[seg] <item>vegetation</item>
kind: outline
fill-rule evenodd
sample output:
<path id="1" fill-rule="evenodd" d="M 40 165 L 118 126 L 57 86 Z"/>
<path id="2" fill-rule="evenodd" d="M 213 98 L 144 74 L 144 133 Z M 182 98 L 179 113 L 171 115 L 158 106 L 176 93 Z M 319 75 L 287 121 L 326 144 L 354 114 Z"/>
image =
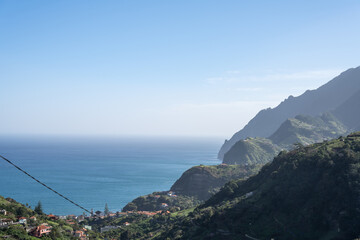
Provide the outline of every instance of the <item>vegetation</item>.
<path id="1" fill-rule="evenodd" d="M 349 69 L 322 86 L 314 90 L 308 90 L 301 95 L 296 97 L 290 96 L 274 108 L 270 108 L 262 110 L 241 130 L 233 135 L 230 139 L 225 141 L 218 154 L 219 159 L 224 160 L 224 156 L 231 148 L 235 143 L 248 137 L 261 137 L 266 138 L 270 136 L 279 128 L 282 123 L 288 119 L 300 114 L 305 115 L 317 116 L 323 113 L 332 111 L 333 114 L 344 123 L 351 132 L 356 131 L 360 131 L 360 128 L 354 129 L 359 126 L 360 116 L 358 109 L 360 96 L 360 83 L 359 79 L 360 73 L 360 68 L 358 68 Z"/>
<path id="2" fill-rule="evenodd" d="M 198 200 L 197 198 L 183 195 L 168 196 L 168 192 L 154 192 L 154 193 L 139 197 L 135 199 L 131 202 L 126 205 L 123 209 L 123 211 L 160 211 L 166 209 L 172 211 L 179 211 L 179 210 L 191 208 L 200 204 L 202 201 Z M 165 208 L 161 204 L 165 203 L 169 206 Z"/>
<path id="3" fill-rule="evenodd" d="M 114 227 L 100 235 L 90 232 L 91 239 L 101 238 L 116 239 L 267 239 L 322 239 L 326 240 L 335 239 L 355 239 L 360 237 L 360 132 L 333 140 L 306 146 L 298 144 L 296 149 L 288 152 L 282 151 L 272 161 L 261 168 L 257 175 L 247 178 L 232 180 L 224 185 L 221 190 L 200 206 L 180 210 L 180 208 L 166 209 L 153 216 L 134 213 L 130 215 L 87 220 L 83 223 L 92 225 L 95 230 L 100 231 L 101 227 L 108 226 Z M 54 228 L 48 239 L 72 239 L 69 230 L 77 227 L 67 225 L 64 220 L 51 220 L 45 215 L 35 215 L 39 218 L 38 223 L 46 222 Z M 0 236 L 9 235 L 15 239 L 34 239 L 26 233 L 21 225 L 14 225 L 0 232 Z M 0 207 L 16 212 L 19 207 L 30 216 L 37 213 L 10 199 L 0 198 Z M 231 169 L 235 172 L 238 166 L 228 166 L 227 170 L 219 166 L 197 166 L 203 168 L 217 176 L 221 176 Z M 146 197 L 177 199 L 166 192 L 155 193 Z"/>
<path id="4" fill-rule="evenodd" d="M 42 213 L 43 215 L 42 205 L 40 201 L 39 201 L 37 205 L 34 210 L 36 213 L 41 215 Z"/>
<path id="5" fill-rule="evenodd" d="M 233 179 L 244 179 L 256 173 L 260 169 L 260 165 L 245 166 L 221 164 L 221 165 L 206 166 L 202 165 L 193 167 L 186 171 L 173 185 L 169 191 L 157 192 L 143 196 L 138 197 L 124 207 L 122 211 L 155 211 L 164 210 L 177 211 L 195 207 L 204 201 L 209 199 L 213 195 L 220 190 L 221 187 L 227 182 Z M 169 206 L 165 208 L 161 204 L 165 203 Z"/>
<path id="6" fill-rule="evenodd" d="M 193 167 L 186 171 L 176 182 L 171 188 L 171 191 L 157 192 L 147 195 L 139 197 L 135 199 L 124 207 L 122 211 L 162 211 L 154 216 L 148 217 L 134 212 L 133 214 L 112 219 L 98 219 L 88 223 L 98 230 L 102 227 L 107 226 L 113 226 L 113 229 L 103 234 L 106 238 L 125 239 L 149 239 L 156 238 L 159 233 L 166 231 L 168 227 L 177 222 L 178 220 L 188 216 L 195 208 L 215 194 L 228 181 L 234 179 L 244 179 L 258 172 L 261 167 L 260 165 L 244 166 L 220 164 L 222 165 L 206 166 L 202 165 Z M 168 206 L 164 208 L 161 204 L 166 203 Z M 126 221 L 130 224 L 125 225 Z"/>
<path id="7" fill-rule="evenodd" d="M 289 152 L 282 151 L 272 162 L 264 166 L 258 174 L 245 180 L 234 180 L 229 182 L 216 194 L 203 204 L 196 208 L 170 213 L 159 214 L 151 218 L 140 217 L 131 219 L 131 225 L 121 227 L 105 234 L 106 236 L 121 239 L 253 239 L 346 239 L 355 239 L 360 237 L 360 204 L 359 200 L 360 196 L 360 133 L 355 133 L 345 138 L 341 137 L 338 139 L 301 147 Z"/>
<path id="8" fill-rule="evenodd" d="M 290 146 L 295 143 L 300 143 L 304 145 L 307 145 L 326 140 L 333 139 L 342 135 L 346 135 L 349 131 L 335 116 L 330 113 L 325 113 L 317 117 L 308 116 L 304 115 L 299 115 L 294 118 L 289 119 L 284 122 L 276 132 L 269 137 L 273 142 L 283 148 L 289 149 Z"/>
<path id="9" fill-rule="evenodd" d="M 260 165 L 242 166 L 221 164 L 223 165 L 206 166 L 202 165 L 193 167 L 188 170 L 175 182 L 171 188 L 171 191 L 173 191 L 179 195 L 182 195 L 194 197 L 199 200 L 204 201 L 208 199 L 218 191 L 227 182 L 233 179 L 243 179 L 248 177 L 256 173 L 260 169 Z"/>
<path id="10" fill-rule="evenodd" d="M 275 158 L 273 162 L 263 167 L 259 174 L 245 181 L 241 180 L 232 181 L 225 185 L 220 192 L 194 211 L 188 217 L 177 222 L 159 237 L 169 237 L 173 239 L 205 239 L 211 237 L 220 239 L 225 236 L 229 239 L 239 239 L 248 236 L 259 239 L 354 239 L 360 236 L 360 212 L 358 211 L 360 204 L 358 200 L 360 196 L 360 132 L 344 138 L 299 148 L 288 153 L 282 152 Z"/>
<path id="11" fill-rule="evenodd" d="M 0 213 L 0 218 L 8 218 L 14 221 L 18 220 L 17 219 L 17 216 L 20 216 L 29 217 L 34 215 L 34 211 L 24 205 L 17 202 L 14 199 L 8 198 L 5 199 L 4 197 L 0 196 L 0 210 L 4 209 L 5 210 L 8 212 L 6 216 Z"/>
<path id="12" fill-rule="evenodd" d="M 105 205 L 104 212 L 104 213 L 106 217 L 109 213 L 109 210 L 107 202 Z"/>
<path id="13" fill-rule="evenodd" d="M 330 113 L 325 113 L 317 117 L 299 115 L 294 118 L 287 119 L 280 127 L 277 131 L 268 138 L 246 138 L 248 139 L 238 141 L 224 156 L 224 163 L 244 165 L 255 164 L 264 164 L 270 161 L 282 150 L 291 150 L 296 143 L 307 145 L 335 138 L 348 133 L 349 129 Z"/>
<path id="14" fill-rule="evenodd" d="M 31 229 L 35 228 L 41 224 L 46 224 L 51 227 L 51 233 L 47 236 L 43 236 L 42 239 L 75 239 L 73 232 L 76 230 L 82 229 L 82 225 L 77 224 L 71 225 L 64 220 L 51 218 L 47 215 L 42 212 L 42 207 L 40 203 L 34 208 L 38 210 L 37 212 L 28 207 L 27 206 L 17 202 L 13 199 L 0 196 L 0 210 L 6 210 L 6 214 L 0 214 L 0 219 L 10 219 L 15 223 L 7 226 L 0 227 L 0 238 L 13 239 L 26 239 L 33 240 L 38 238 L 31 236 L 26 230 L 27 228 L 31 233 Z M 88 233 L 91 237 L 91 239 L 98 239 L 99 235 L 89 230 Z M 23 217 L 27 219 L 26 223 L 21 224 L 17 221 L 19 217 Z"/>
<path id="15" fill-rule="evenodd" d="M 229 151 L 225 154 L 223 162 L 227 164 L 236 164 L 245 166 L 249 165 L 258 164 L 264 164 L 272 160 L 275 155 L 280 152 L 281 148 L 275 144 L 269 139 L 263 138 L 246 138 L 248 139 L 238 141 Z"/>

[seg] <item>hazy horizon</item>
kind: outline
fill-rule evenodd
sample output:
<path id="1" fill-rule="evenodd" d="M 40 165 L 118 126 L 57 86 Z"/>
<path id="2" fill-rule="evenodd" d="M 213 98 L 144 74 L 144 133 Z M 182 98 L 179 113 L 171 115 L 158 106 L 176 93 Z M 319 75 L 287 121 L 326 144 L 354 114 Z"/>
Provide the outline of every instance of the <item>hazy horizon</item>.
<path id="1" fill-rule="evenodd" d="M 345 70 L 360 65 L 358 44 L 360 35 L 352 26 L 360 20 L 360 3 L 356 1 L 282 1 L 272 2 L 234 1 L 184 1 L 180 2 L 152 1 L 121 2 L 117 1 L 63 1 L 59 2 L 39 1 L 0 1 L 0 29 L 4 36 L 0 45 L 0 135 L 118 136 L 195 136 L 229 138 L 242 127 L 262 109 L 276 106 L 290 95 L 298 96 L 309 89 L 316 89 Z"/>

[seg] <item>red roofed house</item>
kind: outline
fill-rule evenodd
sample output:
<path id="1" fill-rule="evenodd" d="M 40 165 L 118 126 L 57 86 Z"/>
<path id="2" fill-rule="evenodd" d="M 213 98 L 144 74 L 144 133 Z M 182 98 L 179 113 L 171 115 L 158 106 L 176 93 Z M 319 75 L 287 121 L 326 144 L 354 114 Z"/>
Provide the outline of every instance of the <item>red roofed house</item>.
<path id="1" fill-rule="evenodd" d="M 57 220 L 60 219 L 56 216 L 52 214 L 49 214 L 48 217 L 53 220 Z"/>
<path id="2" fill-rule="evenodd" d="M 27 219 L 25 217 L 21 217 L 17 220 L 19 220 L 19 223 L 24 224 L 28 223 L 27 222 Z"/>
<path id="3" fill-rule="evenodd" d="M 66 220 L 67 223 L 71 225 L 74 225 L 76 223 L 72 220 Z"/>
<path id="4" fill-rule="evenodd" d="M 46 235 L 50 233 L 51 231 L 51 227 L 46 225 L 41 225 L 37 226 L 35 230 L 32 233 L 33 236 L 41 238 L 39 237 L 42 237 L 44 235 Z"/>
<path id="5" fill-rule="evenodd" d="M 81 240 L 86 240 L 87 238 L 84 232 L 79 230 L 75 231 L 74 235 L 75 237 L 80 239 Z"/>

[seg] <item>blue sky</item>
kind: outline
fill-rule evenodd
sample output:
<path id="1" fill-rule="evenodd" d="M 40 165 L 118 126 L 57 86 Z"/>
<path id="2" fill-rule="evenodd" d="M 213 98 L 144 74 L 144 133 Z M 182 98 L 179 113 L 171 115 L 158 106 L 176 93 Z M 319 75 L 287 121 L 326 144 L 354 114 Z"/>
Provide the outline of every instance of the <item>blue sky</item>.
<path id="1" fill-rule="evenodd" d="M 68 134 L 143 135 L 182 135 L 230 137 L 234 132 L 240 129 L 262 108 L 273 107 L 289 95 L 299 95 L 307 89 L 317 88 L 346 69 L 360 65 L 360 34 L 358 30 L 360 21 L 360 1 L 229 1 L 152 1 L 148 0 L 120 1 L 26 1 L 0 0 L 0 134 Z"/>

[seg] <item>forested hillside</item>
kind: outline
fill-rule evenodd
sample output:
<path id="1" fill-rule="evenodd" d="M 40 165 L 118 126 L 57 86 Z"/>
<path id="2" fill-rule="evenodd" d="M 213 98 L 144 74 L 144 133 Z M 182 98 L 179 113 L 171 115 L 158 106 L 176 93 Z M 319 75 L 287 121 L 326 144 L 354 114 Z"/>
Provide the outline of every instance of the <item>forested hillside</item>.
<path id="1" fill-rule="evenodd" d="M 241 180 L 233 181 L 225 185 L 223 189 L 204 204 L 185 217 L 175 223 L 157 239 L 168 237 L 172 239 L 241 239 L 249 236 L 258 239 L 352 239 L 360 237 L 360 204 L 359 200 L 360 196 L 360 133 L 358 132 L 347 137 L 299 148 L 289 152 L 282 152 L 269 164 L 263 167 L 259 174 L 245 181 Z"/>

